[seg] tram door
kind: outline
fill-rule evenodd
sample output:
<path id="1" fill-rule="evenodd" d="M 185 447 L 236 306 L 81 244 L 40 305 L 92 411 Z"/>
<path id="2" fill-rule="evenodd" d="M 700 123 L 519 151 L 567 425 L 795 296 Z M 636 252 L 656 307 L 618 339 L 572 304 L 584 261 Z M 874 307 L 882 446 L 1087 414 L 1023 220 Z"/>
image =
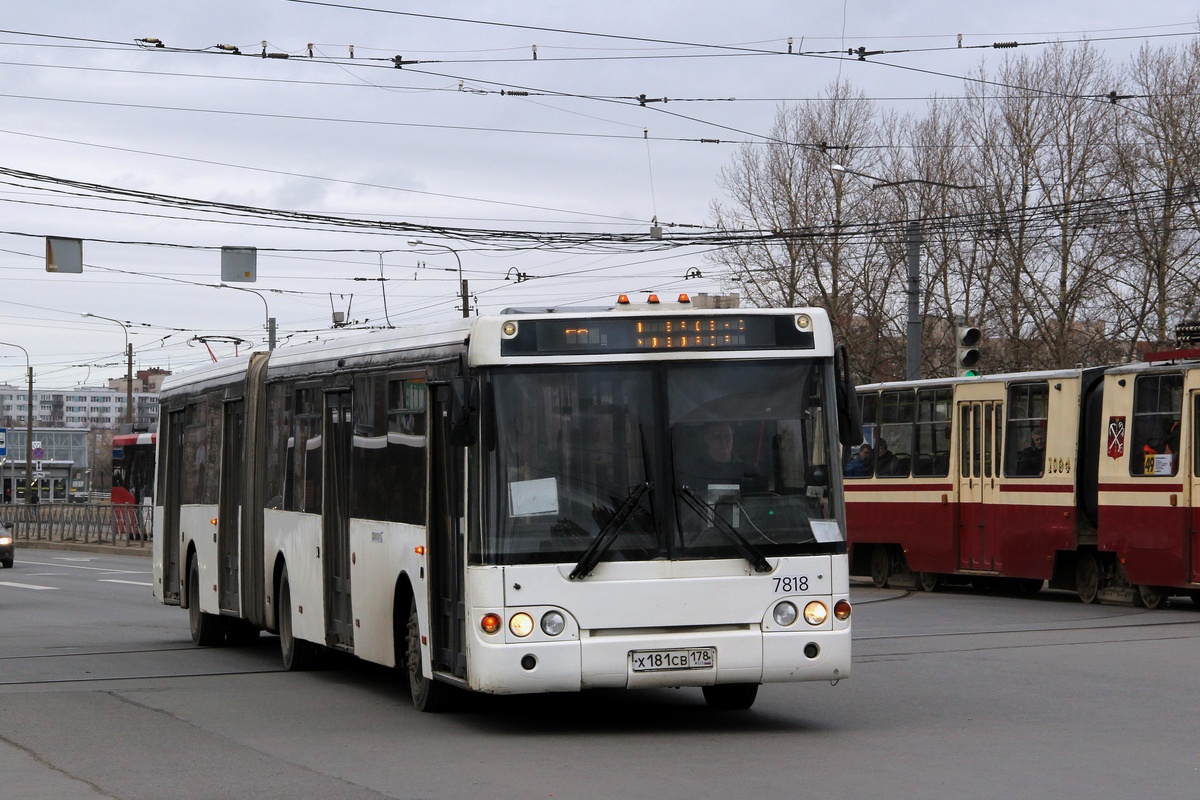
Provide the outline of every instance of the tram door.
<path id="1" fill-rule="evenodd" d="M 225 402 L 223 413 L 223 434 L 217 538 L 218 548 L 218 598 L 220 611 L 235 614 L 240 612 L 239 601 L 240 582 L 239 575 L 239 529 L 241 502 L 244 429 L 244 401 L 240 399 Z"/>
<path id="2" fill-rule="evenodd" d="M 466 678 L 464 571 L 465 562 L 463 524 L 465 510 L 464 489 L 465 448 L 451 445 L 448 440 L 449 410 L 449 388 L 442 384 L 434 391 L 429 427 L 432 462 L 429 476 L 430 516 L 428 522 L 429 555 L 431 574 L 430 588 L 432 641 L 431 653 L 434 669 Z"/>
<path id="3" fill-rule="evenodd" d="M 992 518 L 1000 518 L 994 513 L 998 498 L 998 479 L 1002 462 L 1003 422 L 1003 403 L 998 401 L 960 402 L 958 411 L 959 415 L 959 569 L 975 571 L 998 571 L 1002 569 L 999 544 L 1001 534 Z"/>
<path id="4" fill-rule="evenodd" d="M 1189 569 L 1189 582 L 1195 584 L 1200 583 L 1200 392 L 1194 391 L 1191 397 L 1191 403 L 1184 408 L 1191 414 L 1190 420 L 1185 420 L 1191 431 L 1190 473 L 1191 489 L 1190 497 L 1191 523 L 1189 527 L 1190 564 Z M 1185 457 L 1189 454 L 1184 449 Z M 1181 465 L 1181 472 L 1185 465 Z M 1195 601 L 1200 603 L 1200 598 Z"/>
<path id="5" fill-rule="evenodd" d="M 352 393 L 340 390 L 325 394 L 324 452 L 326 461 L 324 471 L 323 535 L 322 560 L 325 589 L 326 642 L 329 646 L 345 650 L 353 650 L 353 616 L 351 598 L 351 557 L 349 535 L 349 498 L 352 477 L 350 473 L 353 426 Z"/>
<path id="6" fill-rule="evenodd" d="M 165 486 L 162 492 L 161 502 L 164 508 L 164 530 L 155 534 L 162 539 L 163 554 L 162 575 L 163 603 L 177 605 L 181 602 L 180 569 L 180 505 L 182 494 L 183 470 L 183 447 L 186 418 L 186 410 L 181 408 L 169 411 L 166 419 L 165 462 L 159 466 L 160 475 L 165 475 Z"/>

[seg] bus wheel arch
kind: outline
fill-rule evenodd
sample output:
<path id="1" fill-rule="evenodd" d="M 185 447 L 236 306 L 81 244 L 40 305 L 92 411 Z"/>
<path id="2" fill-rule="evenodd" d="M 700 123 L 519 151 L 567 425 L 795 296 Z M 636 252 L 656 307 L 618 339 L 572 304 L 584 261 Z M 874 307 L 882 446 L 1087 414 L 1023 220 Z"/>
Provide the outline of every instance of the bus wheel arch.
<path id="1" fill-rule="evenodd" d="M 290 671 L 298 671 L 310 669 L 315 666 L 316 650 L 314 645 L 295 636 L 292 624 L 290 583 L 285 563 L 279 573 L 276 601 L 277 610 L 276 615 L 281 654 L 284 667 Z"/>

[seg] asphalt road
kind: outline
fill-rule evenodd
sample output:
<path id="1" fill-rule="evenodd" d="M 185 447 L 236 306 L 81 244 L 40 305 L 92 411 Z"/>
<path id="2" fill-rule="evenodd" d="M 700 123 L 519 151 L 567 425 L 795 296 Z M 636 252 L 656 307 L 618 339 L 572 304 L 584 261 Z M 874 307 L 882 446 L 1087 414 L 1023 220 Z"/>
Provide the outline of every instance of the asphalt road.
<path id="1" fill-rule="evenodd" d="M 274 636 L 246 648 L 195 649 L 188 638 L 186 612 L 153 602 L 148 559 L 21 549 L 14 569 L 0 571 L 0 796 L 6 800 L 100 798 L 636 798 L 913 798 L 1140 797 L 1193 799 L 1200 795 L 1200 760 L 1195 732 L 1200 613 L 1186 600 L 1165 611 L 1081 605 L 1070 595 L 1049 592 L 1021 598 L 961 592 L 926 594 L 856 588 L 854 675 L 839 684 L 766 685 L 751 712 L 711 713 L 696 690 L 655 690 L 532 697 L 468 697 L 447 714 L 416 713 L 392 672 L 341 657 L 307 674 L 282 672 Z"/>

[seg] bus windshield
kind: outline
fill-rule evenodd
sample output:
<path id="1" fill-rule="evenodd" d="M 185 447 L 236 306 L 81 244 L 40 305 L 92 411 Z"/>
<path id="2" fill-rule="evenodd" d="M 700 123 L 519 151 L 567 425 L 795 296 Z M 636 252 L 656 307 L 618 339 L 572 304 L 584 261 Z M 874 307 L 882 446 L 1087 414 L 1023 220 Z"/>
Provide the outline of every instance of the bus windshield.
<path id="1" fill-rule="evenodd" d="M 581 561 L 598 536 L 606 539 L 600 560 L 744 558 L 761 566 L 763 557 L 840 551 L 845 546 L 833 512 L 828 466 L 836 456 L 826 425 L 823 361 L 661 362 L 653 365 L 604 365 L 496 370 L 489 379 L 495 446 L 486 454 L 487 518 L 472 546 L 474 563 L 509 564 Z"/>

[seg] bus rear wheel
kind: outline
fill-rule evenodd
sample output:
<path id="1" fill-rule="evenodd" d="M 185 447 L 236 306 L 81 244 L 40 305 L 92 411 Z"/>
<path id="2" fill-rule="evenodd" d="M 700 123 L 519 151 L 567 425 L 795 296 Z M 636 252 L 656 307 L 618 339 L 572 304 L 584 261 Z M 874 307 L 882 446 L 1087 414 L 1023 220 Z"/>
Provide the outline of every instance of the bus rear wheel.
<path id="1" fill-rule="evenodd" d="M 447 703 L 449 687 L 429 677 L 423 676 L 421 645 L 419 622 L 415 600 L 411 605 L 406 630 L 406 663 L 410 693 L 415 707 L 421 712 L 435 712 L 443 709 Z"/>
<path id="2" fill-rule="evenodd" d="M 195 558 L 189 561 L 188 574 L 188 606 L 190 631 L 193 642 L 198 646 L 211 646 L 220 645 L 224 639 L 224 631 L 219 616 L 206 613 L 200 610 L 199 589 L 199 570 Z"/>
<path id="3" fill-rule="evenodd" d="M 702 687 L 703 696 L 709 707 L 718 710 L 747 710 L 754 704 L 759 686 L 755 684 L 719 684 L 715 685 Z"/>
<path id="4" fill-rule="evenodd" d="M 296 671 L 310 669 L 314 663 L 314 654 L 311 644 L 295 637 L 292 622 L 292 604 L 290 594 L 290 582 L 285 568 L 281 577 L 277 600 L 278 616 L 278 628 L 282 659 L 285 670 Z"/>

